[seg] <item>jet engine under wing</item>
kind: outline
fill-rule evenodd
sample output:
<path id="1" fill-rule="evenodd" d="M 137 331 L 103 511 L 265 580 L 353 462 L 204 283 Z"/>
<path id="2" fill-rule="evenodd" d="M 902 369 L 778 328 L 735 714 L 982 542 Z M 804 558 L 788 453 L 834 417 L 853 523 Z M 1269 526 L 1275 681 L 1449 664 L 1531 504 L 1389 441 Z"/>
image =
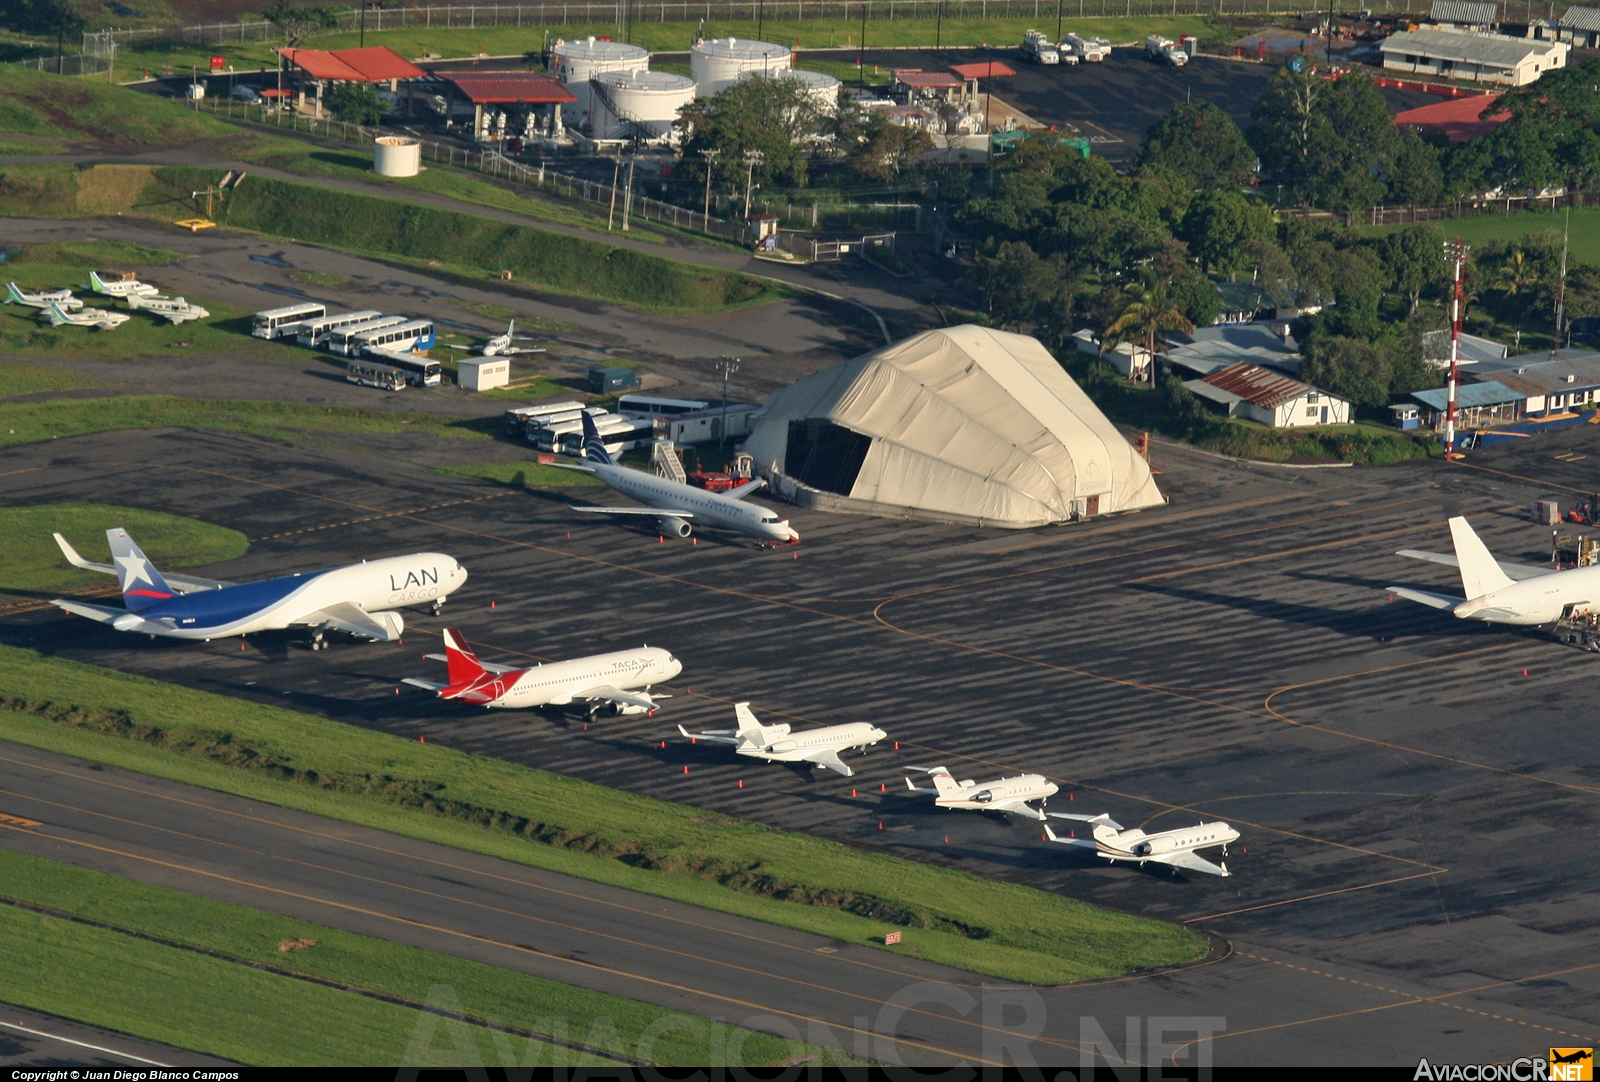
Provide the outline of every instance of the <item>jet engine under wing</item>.
<path id="1" fill-rule="evenodd" d="M 766 481 L 761 478 L 755 478 L 723 494 L 730 498 L 742 500 L 757 491 L 766 487 Z"/>
<path id="2" fill-rule="evenodd" d="M 368 613 L 352 603 L 337 603 L 293 621 L 298 624 L 325 626 L 351 634 L 379 641 L 392 642 L 398 639 L 403 630 L 403 622 L 397 613 Z"/>
<path id="3" fill-rule="evenodd" d="M 574 694 L 573 697 L 588 700 L 602 700 L 625 706 L 631 706 L 654 712 L 658 707 L 652 696 L 628 693 L 610 686 L 596 686 Z"/>
<path id="4" fill-rule="evenodd" d="M 1557 569 L 1546 567 L 1497 561 L 1498 565 L 1507 576 L 1516 581 L 1521 581 L 1546 575 L 1553 573 Z M 1459 561 L 1454 554 L 1411 549 L 1405 549 L 1395 552 L 1398 556 L 1431 562 L 1455 568 L 1459 567 Z"/>
<path id="5" fill-rule="evenodd" d="M 1165 864 L 1196 872 L 1224 877 L 1232 876 L 1225 865 L 1216 865 L 1187 850 L 1182 850 L 1147 858 L 1151 861 Z"/>
<path id="6" fill-rule="evenodd" d="M 835 771 L 847 777 L 853 776 L 853 771 L 840 760 L 837 750 L 831 749 L 823 749 L 805 756 L 805 760 Z"/>
<path id="7" fill-rule="evenodd" d="M 229 582 L 171 573 L 163 572 L 163 577 L 169 585 L 181 593 L 188 593 L 221 588 L 235 584 Z M 115 565 L 94 562 L 84 559 L 59 532 L 53 535 L 68 562 L 78 568 L 114 576 L 119 575 Z"/>
<path id="8" fill-rule="evenodd" d="M 690 518 L 695 517 L 693 513 L 688 511 L 653 508 L 573 506 L 569 509 L 577 512 L 630 515 L 645 515 L 658 518 L 665 517 Z"/>
<path id="9" fill-rule="evenodd" d="M 1388 587 L 1389 591 L 1399 596 L 1434 608 L 1443 610 L 1452 609 L 1461 604 L 1464 599 L 1405 587 Z"/>

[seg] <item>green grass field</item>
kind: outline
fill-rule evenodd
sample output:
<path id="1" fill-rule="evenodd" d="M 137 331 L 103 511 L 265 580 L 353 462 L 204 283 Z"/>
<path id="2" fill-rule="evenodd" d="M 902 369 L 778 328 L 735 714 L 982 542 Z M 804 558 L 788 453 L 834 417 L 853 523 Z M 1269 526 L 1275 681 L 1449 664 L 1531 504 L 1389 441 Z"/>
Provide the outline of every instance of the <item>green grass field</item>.
<path id="1" fill-rule="evenodd" d="M 425 1047 L 419 1031 L 437 1026 L 431 1049 L 443 1053 L 464 1035 L 489 1067 L 585 1065 L 607 1062 L 591 1054 L 465 1025 L 455 1032 L 408 1007 L 248 967 L 252 963 L 438 1007 L 446 987 L 463 1014 L 595 1050 L 667 1065 L 709 1063 L 718 1045 L 706 1022 L 647 1004 L 459 958 L 124 879 L 0 849 L 0 896 L 113 927 L 98 929 L 0 903 L 0 967 L 6 974 L 4 1001 L 255 1065 L 390 1065 Z M 742 1035 L 745 1065 L 767 1065 L 821 1051 L 764 1034 Z M 226 959 L 207 957 L 167 944 L 179 944 L 225 955 Z M 316 945 L 284 952 L 279 945 L 308 939 Z M 450 1065 L 446 1059 L 426 1058 L 424 1064 Z M 127 933 L 155 937 L 167 943 L 148 942 Z"/>
<path id="2" fill-rule="evenodd" d="M 106 529 L 124 526 L 158 566 L 176 569 L 236 559 L 249 548 L 245 536 L 236 531 L 187 517 L 112 505 L 65 503 L 0 508 L 0 548 L 7 556 L 0 564 L 0 591 L 55 592 L 89 585 L 114 585 L 115 579 L 94 572 L 78 570 L 67 565 L 51 535 L 59 531 L 89 561 L 110 562 Z"/>
<path id="3" fill-rule="evenodd" d="M 520 487 L 548 488 L 564 488 L 603 485 L 594 475 L 533 462 L 500 463 L 496 462 L 454 467 L 439 468 L 435 472 L 447 475 L 477 478 Z"/>
<path id="4" fill-rule="evenodd" d="M 0 361 L 0 399 L 10 396 L 50 391 L 72 390 L 105 386 L 68 368 L 13 361 Z"/>
<path id="5" fill-rule="evenodd" d="M 1567 224 L 1566 213 L 1564 209 L 1553 212 L 1522 212 L 1508 216 L 1492 214 L 1468 216 L 1436 223 L 1448 238 L 1460 237 L 1469 244 L 1481 244 L 1487 241 L 1514 240 L 1543 231 L 1553 231 L 1559 236 Z M 1570 256 L 1574 260 L 1600 265 L 1600 207 L 1578 207 L 1571 210 Z M 1363 228 L 1364 233 L 1379 235 L 1407 228 L 1401 225 Z"/>
<path id="6" fill-rule="evenodd" d="M 277 708 L 190 689 L 0 646 L 0 738 L 334 817 L 856 943 L 877 943 L 891 929 L 905 932 L 904 942 L 890 950 L 1013 980 L 1051 984 L 1197 959 L 1208 950 L 1204 939 L 1175 925 L 1106 911 L 1064 897 L 650 798 L 431 744 L 422 744 Z"/>
<path id="7" fill-rule="evenodd" d="M 179 103 L 100 82 L 59 76 L 0 64 L 0 131 L 57 138 L 65 136 L 131 146 L 168 144 L 227 134 L 236 129 L 207 115 L 184 109 Z M 39 153 L 35 151 L 12 151 L 16 153 Z"/>

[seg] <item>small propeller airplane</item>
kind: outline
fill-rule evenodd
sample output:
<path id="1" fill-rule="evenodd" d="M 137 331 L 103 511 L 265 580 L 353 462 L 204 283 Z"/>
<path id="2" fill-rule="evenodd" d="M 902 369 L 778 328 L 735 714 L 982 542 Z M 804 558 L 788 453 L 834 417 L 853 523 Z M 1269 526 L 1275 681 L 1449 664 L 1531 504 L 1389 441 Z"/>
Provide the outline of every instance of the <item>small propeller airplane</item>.
<path id="1" fill-rule="evenodd" d="M 884 731 L 868 723 L 859 722 L 824 727 L 793 735 L 788 724 L 762 725 L 745 702 L 734 704 L 739 726 L 736 730 L 714 730 L 692 734 L 679 725 L 680 734 L 691 739 L 733 745 L 738 755 L 759 758 L 769 762 L 809 762 L 818 767 L 825 767 L 848 777 L 855 773 L 840 760 L 840 752 L 850 749 L 864 749 L 887 737 Z"/>
<path id="2" fill-rule="evenodd" d="M 9 304 L 14 303 L 41 310 L 53 303 L 68 311 L 73 311 L 83 307 L 83 300 L 74 297 L 71 289 L 31 292 L 23 290 L 14 282 L 8 282 L 5 303 Z"/>
<path id="3" fill-rule="evenodd" d="M 450 345 L 446 348 L 458 350 L 469 350 L 487 357 L 498 356 L 511 356 L 546 352 L 545 346 L 529 347 L 518 346 L 513 343 L 518 340 L 515 333 L 515 319 L 508 321 L 507 330 L 502 334 L 487 339 L 482 345 L 470 347 Z"/>
<path id="4" fill-rule="evenodd" d="M 92 292 L 115 297 L 128 297 L 133 295 L 154 296 L 160 292 L 157 286 L 141 282 L 137 278 L 130 276 L 119 279 L 103 280 L 94 270 L 89 275 Z"/>
<path id="5" fill-rule="evenodd" d="M 914 786 L 909 777 L 905 780 L 909 791 L 935 796 L 935 806 L 953 810 L 986 810 L 1006 812 L 1043 821 L 1047 815 L 1042 808 L 1048 797 L 1058 792 L 1059 786 L 1040 775 L 1029 774 L 1010 777 L 982 783 L 969 779 L 957 782 L 945 766 L 910 768 L 928 773 L 935 785 L 932 789 Z M 1037 810 L 1029 803 L 1038 800 L 1042 806 Z"/>
<path id="6" fill-rule="evenodd" d="M 124 313 L 95 308 L 84 308 L 81 312 L 71 313 L 64 311 L 60 305 L 52 301 L 43 311 L 52 326 L 77 326 L 88 327 L 100 330 L 111 330 L 128 321 L 130 317 Z"/>
<path id="7" fill-rule="evenodd" d="M 183 297 L 149 296 L 138 294 L 129 294 L 126 298 L 130 310 L 146 310 L 164 317 L 174 324 L 207 318 L 210 314 L 208 310 L 200 306 L 191 304 Z"/>
<path id="8" fill-rule="evenodd" d="M 1182 828 L 1150 834 L 1139 828 L 1125 828 L 1105 814 L 1092 816 L 1051 812 L 1049 818 L 1081 821 L 1091 826 L 1092 839 L 1059 838 L 1046 822 L 1044 828 L 1049 841 L 1093 849 L 1102 857 L 1113 863 L 1127 861 L 1143 865 L 1148 862 L 1167 864 L 1176 873 L 1178 868 L 1223 877 L 1231 876 L 1225 863 L 1213 864 L 1197 855 L 1196 850 L 1221 846 L 1225 857 L 1228 844 L 1239 839 L 1239 833 L 1225 822 L 1203 822 L 1192 828 Z"/>

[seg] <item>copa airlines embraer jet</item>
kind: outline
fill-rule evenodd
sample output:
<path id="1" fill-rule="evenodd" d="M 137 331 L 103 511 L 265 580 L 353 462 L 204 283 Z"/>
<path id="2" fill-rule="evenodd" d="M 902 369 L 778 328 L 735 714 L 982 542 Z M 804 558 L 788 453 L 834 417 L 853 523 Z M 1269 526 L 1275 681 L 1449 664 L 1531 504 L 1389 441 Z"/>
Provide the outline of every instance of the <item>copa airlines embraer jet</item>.
<path id="1" fill-rule="evenodd" d="M 125 606 L 124 610 L 58 598 L 51 603 L 68 612 L 111 625 L 115 630 L 202 640 L 302 627 L 312 632 L 314 650 L 324 646 L 323 634 L 329 629 L 376 641 L 397 642 L 404 629 L 403 616 L 390 609 L 431 604 L 436 614 L 446 597 L 466 582 L 467 572 L 450 555 L 422 553 L 238 584 L 159 572 L 122 527 L 106 530 L 114 564 L 93 563 L 82 558 L 60 533 L 54 535 L 68 562 L 77 567 L 119 577 Z"/>
<path id="2" fill-rule="evenodd" d="M 1121 861 L 1143 864 L 1150 862 L 1170 865 L 1175 873 L 1178 868 L 1225 877 L 1230 876 L 1225 863 L 1213 864 L 1197 855 L 1196 850 L 1221 846 L 1225 857 L 1228 845 L 1241 836 L 1225 822 L 1200 823 L 1196 826 L 1149 834 L 1138 828 L 1125 829 L 1106 814 L 1091 816 L 1062 813 L 1047 813 L 1052 818 L 1081 821 L 1091 825 L 1092 839 L 1060 838 L 1045 824 L 1046 835 L 1052 842 L 1095 849 L 1098 855 L 1114 863 Z"/>
<path id="3" fill-rule="evenodd" d="M 916 786 L 906 777 L 907 787 L 910 791 L 934 796 L 936 806 L 948 809 L 1003 811 L 1039 820 L 1046 818 L 1042 808 L 1047 798 L 1058 791 L 1058 786 L 1041 775 L 1027 774 L 980 783 L 970 779 L 957 782 L 944 766 L 930 768 L 912 767 L 930 774 L 935 787 L 931 789 Z M 1030 801 L 1040 801 L 1041 809 L 1031 807 Z"/>
<path id="4" fill-rule="evenodd" d="M 568 704 L 576 700 L 589 702 L 591 717 L 602 703 L 610 703 L 617 714 L 654 714 L 658 700 L 669 696 L 648 691 L 652 684 L 675 677 L 683 670 L 680 662 L 667 650 L 648 647 L 520 668 L 480 662 L 457 629 L 444 630 L 445 655 L 425 655 L 431 659 L 447 661 L 449 682 L 444 684 L 413 678 L 404 679 L 405 683 L 436 692 L 439 697 L 485 706 L 516 709 Z"/>
<path id="5" fill-rule="evenodd" d="M 614 463 L 606 450 L 589 413 L 581 415 L 584 434 L 584 465 L 557 463 L 564 468 L 592 473 L 608 486 L 646 504 L 648 508 L 572 507 L 574 511 L 603 514 L 652 516 L 657 519 L 661 533 L 686 538 L 692 533 L 691 519 L 699 523 L 730 529 L 772 542 L 799 542 L 799 534 L 775 513 L 762 506 L 744 503 L 742 499 L 765 485 L 765 481 L 754 480 L 735 490 L 738 495 L 723 495 Z"/>
<path id="6" fill-rule="evenodd" d="M 840 752 L 849 749 L 863 749 L 885 738 L 887 733 L 868 723 L 851 723 L 820 728 L 793 735 L 788 724 L 762 725 L 745 702 L 734 704 L 740 728 L 736 730 L 715 730 L 692 734 L 679 725 L 680 733 L 691 739 L 733 745 L 738 755 L 755 757 L 771 762 L 811 762 L 816 766 L 831 769 L 848 777 L 855 773 L 839 758 Z"/>
<path id="7" fill-rule="evenodd" d="M 1414 550 L 1400 550 L 1396 555 L 1458 567 L 1465 597 L 1458 597 L 1406 587 L 1389 587 L 1394 594 L 1437 609 L 1450 611 L 1455 617 L 1488 622 L 1530 626 L 1550 623 L 1570 614 L 1600 610 L 1600 564 L 1563 570 L 1496 561 L 1463 516 L 1449 519 L 1455 555 Z"/>

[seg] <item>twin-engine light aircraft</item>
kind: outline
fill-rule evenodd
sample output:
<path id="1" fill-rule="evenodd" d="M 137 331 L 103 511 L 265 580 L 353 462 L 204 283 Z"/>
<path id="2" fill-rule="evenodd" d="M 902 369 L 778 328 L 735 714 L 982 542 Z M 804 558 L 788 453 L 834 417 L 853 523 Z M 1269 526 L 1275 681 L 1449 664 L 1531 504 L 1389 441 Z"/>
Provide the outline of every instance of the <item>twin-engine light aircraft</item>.
<path id="1" fill-rule="evenodd" d="M 1046 813 L 1042 809 L 1049 796 L 1058 792 L 1058 786 L 1041 775 L 1031 774 L 1010 777 L 982 783 L 971 780 L 956 781 L 944 766 L 912 768 L 930 774 L 934 785 L 932 789 L 914 786 L 910 778 L 905 778 L 909 791 L 935 796 L 935 806 L 950 809 L 1002 811 L 1043 821 Z M 1030 805 L 1031 801 L 1040 801 L 1041 808 L 1036 809 Z"/>
<path id="2" fill-rule="evenodd" d="M 444 630 L 445 655 L 426 655 L 429 659 L 447 661 L 449 682 L 444 684 L 413 678 L 404 679 L 404 683 L 436 692 L 439 697 L 489 707 L 519 709 L 566 705 L 578 700 L 588 703 L 591 718 L 606 703 L 619 715 L 655 714 L 658 701 L 669 696 L 649 691 L 651 684 L 673 678 L 683 670 L 680 662 L 667 650 L 648 647 L 526 667 L 509 667 L 479 661 L 458 629 Z"/>
<path id="3" fill-rule="evenodd" d="M 106 280 L 99 277 L 97 272 L 91 271 L 89 276 L 92 292 L 110 296 L 126 298 L 135 295 L 148 297 L 155 296 L 160 292 L 157 286 L 142 282 L 131 276 L 119 279 Z"/>
<path id="4" fill-rule="evenodd" d="M 1456 567 L 1459 571 L 1465 598 L 1405 587 L 1389 587 L 1395 595 L 1435 608 L 1448 611 L 1458 618 L 1497 623 L 1532 626 L 1551 623 L 1565 616 L 1600 609 L 1600 564 L 1563 570 L 1496 561 L 1463 516 L 1449 519 L 1455 554 L 1400 549 L 1397 555 Z"/>
<path id="5" fill-rule="evenodd" d="M 7 282 L 7 294 L 4 303 L 16 303 L 24 306 L 43 310 L 53 303 L 67 311 L 74 311 L 83 307 L 83 301 L 75 297 L 70 289 L 31 292 L 23 290 L 14 282 Z"/>
<path id="6" fill-rule="evenodd" d="M 183 297 L 149 296 L 133 293 L 126 297 L 130 310 L 146 310 L 164 317 L 174 324 L 206 318 L 210 314 L 207 309 L 190 303 Z"/>
<path id="7" fill-rule="evenodd" d="M 52 301 L 43 309 L 52 326 L 77 326 L 88 327 L 100 330 L 111 330 L 128 321 L 130 317 L 124 313 L 95 308 L 85 308 L 76 312 L 67 312 L 56 302 Z"/>
<path id="8" fill-rule="evenodd" d="M 1241 836 L 1225 822 L 1201 823 L 1191 828 L 1182 828 L 1149 834 L 1138 828 L 1125 829 L 1106 814 L 1091 816 L 1062 813 L 1047 813 L 1052 818 L 1081 821 L 1091 826 L 1092 839 L 1060 838 L 1045 824 L 1045 831 L 1050 841 L 1093 849 L 1102 857 L 1112 862 L 1125 861 L 1143 865 L 1150 862 L 1165 864 L 1173 868 L 1174 874 L 1178 868 L 1223 877 L 1231 876 L 1225 863 L 1213 864 L 1197 855 L 1196 850 L 1221 846 L 1225 858 L 1228 845 Z"/>
<path id="9" fill-rule="evenodd" d="M 608 486 L 645 504 L 648 508 L 572 507 L 574 511 L 599 514 L 647 516 L 656 518 L 661 533 L 687 539 L 692 531 L 691 520 L 701 524 L 731 529 L 773 543 L 799 542 L 799 534 L 775 513 L 762 506 L 744 503 L 742 499 L 765 485 L 758 479 L 741 486 L 731 495 L 716 494 L 684 483 L 616 464 L 602 442 L 591 416 L 586 412 L 580 416 L 584 434 L 584 465 L 556 463 L 564 468 L 592 473 Z"/>
<path id="10" fill-rule="evenodd" d="M 840 752 L 850 749 L 864 749 L 887 737 L 885 732 L 868 723 L 853 723 L 823 727 L 795 735 L 788 724 L 762 725 L 745 702 L 734 704 L 740 728 L 736 730 L 715 730 L 692 734 L 679 725 L 680 733 L 691 739 L 733 745 L 738 755 L 755 757 L 771 762 L 809 762 L 818 767 L 825 767 L 848 777 L 855 773 L 840 760 Z"/>
<path id="11" fill-rule="evenodd" d="M 123 593 L 124 610 L 58 598 L 51 603 L 68 612 L 111 625 L 115 630 L 203 640 L 302 627 L 312 632 L 312 649 L 323 649 L 325 631 L 338 631 L 369 640 L 395 642 L 404 630 L 403 616 L 390 608 L 431 604 L 436 614 L 446 597 L 466 582 L 467 572 L 450 556 L 437 553 L 414 554 L 239 584 L 159 572 L 123 528 L 107 529 L 113 564 L 85 561 L 60 533 L 53 535 L 69 563 L 79 568 L 117 576 Z"/>
<path id="12" fill-rule="evenodd" d="M 485 357 L 515 355 L 546 352 L 546 348 L 541 346 L 517 346 L 514 342 L 525 339 L 518 339 L 515 330 L 515 319 L 509 320 L 505 333 L 488 338 L 481 346 L 471 347 L 449 346 L 453 349 L 469 348 Z"/>

